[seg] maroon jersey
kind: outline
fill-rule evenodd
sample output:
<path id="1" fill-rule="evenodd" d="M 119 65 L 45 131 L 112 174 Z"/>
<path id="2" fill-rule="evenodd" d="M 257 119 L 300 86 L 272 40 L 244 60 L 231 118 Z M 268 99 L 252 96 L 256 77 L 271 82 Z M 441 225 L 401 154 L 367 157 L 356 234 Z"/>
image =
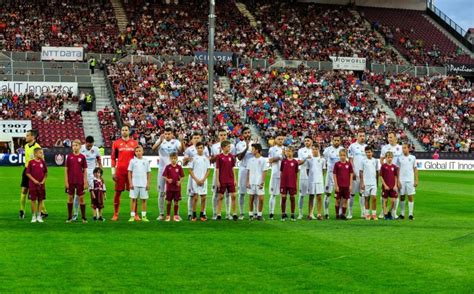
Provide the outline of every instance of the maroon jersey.
<path id="1" fill-rule="evenodd" d="M 290 160 L 285 158 L 281 161 L 280 172 L 281 170 L 280 181 L 280 187 L 283 188 L 295 188 L 296 190 L 297 184 L 297 179 L 298 167 L 299 165 L 297 160 L 295 159 Z"/>
<path id="2" fill-rule="evenodd" d="M 398 168 L 396 165 L 392 164 L 388 164 L 384 163 L 381 167 L 380 174 L 383 179 L 390 189 L 392 189 L 395 185 L 395 179 L 397 176 L 398 172 Z"/>
<path id="3" fill-rule="evenodd" d="M 30 174 L 33 178 L 39 182 L 43 181 L 47 173 L 47 166 L 45 161 L 41 159 L 39 160 L 33 159 L 35 160 L 30 160 L 26 169 L 26 174 Z M 29 183 L 29 187 L 30 189 L 34 189 L 38 186 L 34 182 L 30 180 Z"/>
<path id="4" fill-rule="evenodd" d="M 216 163 L 216 167 L 219 171 L 219 181 L 220 185 L 233 184 L 235 183 L 234 173 L 233 169 L 236 163 L 236 161 L 235 157 L 231 154 L 224 155 L 222 152 L 221 154 L 217 155 Z"/>
<path id="5" fill-rule="evenodd" d="M 163 177 L 165 177 L 168 179 L 172 179 L 172 183 L 170 183 L 166 182 L 166 191 L 180 191 L 180 187 L 177 183 L 180 179 L 184 177 L 184 173 L 182 167 L 179 165 L 173 166 L 172 164 L 168 164 L 170 165 L 167 165 L 163 173 Z"/>
<path id="6" fill-rule="evenodd" d="M 68 155 L 67 154 L 65 166 L 67 167 L 67 171 L 68 183 L 71 184 L 76 184 L 83 185 L 84 183 L 84 171 L 87 170 L 87 166 L 86 157 L 82 154 L 78 154 L 76 155 L 72 153 Z"/>
<path id="7" fill-rule="evenodd" d="M 104 184 L 102 180 L 100 179 L 94 178 L 93 183 L 93 187 L 89 187 L 89 189 L 94 191 L 94 193 L 96 196 L 97 197 L 98 195 L 102 197 L 103 194 L 105 190 L 104 188 Z"/>
<path id="8" fill-rule="evenodd" d="M 351 176 L 349 176 L 353 173 L 353 169 L 351 163 L 347 161 L 343 163 L 344 162 L 338 161 L 340 162 L 336 162 L 336 163 L 333 170 L 333 174 L 336 175 L 337 179 L 337 185 L 340 187 L 350 187 Z"/>

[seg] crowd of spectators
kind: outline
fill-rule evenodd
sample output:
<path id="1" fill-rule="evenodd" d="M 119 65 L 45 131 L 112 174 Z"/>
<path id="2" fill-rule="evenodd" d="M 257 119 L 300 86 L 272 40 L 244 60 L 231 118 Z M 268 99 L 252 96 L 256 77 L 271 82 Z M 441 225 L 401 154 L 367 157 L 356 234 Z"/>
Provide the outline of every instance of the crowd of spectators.
<path id="1" fill-rule="evenodd" d="M 323 146 L 327 146 L 331 141 L 331 137 L 337 134 L 341 136 L 345 145 L 350 144 L 356 132 L 363 129 L 367 135 L 367 141 L 377 149 L 386 143 L 386 135 L 388 131 L 395 131 L 400 140 L 407 140 L 405 135 L 378 105 L 376 100 L 368 91 L 364 81 L 351 72 L 323 72 L 307 69 L 281 69 L 265 70 L 251 69 L 243 66 L 231 72 L 230 77 L 233 90 L 239 98 L 241 107 L 245 110 L 248 121 L 256 124 L 259 128 L 262 135 L 268 139 L 280 134 L 287 136 L 284 143 L 299 146 L 303 140 L 305 136 L 311 136 Z"/>
<path id="2" fill-rule="evenodd" d="M 474 146 L 472 139 L 472 133 L 474 101 L 474 88 L 472 83 L 460 76 L 413 77 L 406 74 L 384 76 L 372 74 L 368 79 L 374 86 L 375 92 L 383 97 L 403 123 L 424 145 L 430 151 L 438 150 L 448 152 L 468 152 L 473 150 Z"/>

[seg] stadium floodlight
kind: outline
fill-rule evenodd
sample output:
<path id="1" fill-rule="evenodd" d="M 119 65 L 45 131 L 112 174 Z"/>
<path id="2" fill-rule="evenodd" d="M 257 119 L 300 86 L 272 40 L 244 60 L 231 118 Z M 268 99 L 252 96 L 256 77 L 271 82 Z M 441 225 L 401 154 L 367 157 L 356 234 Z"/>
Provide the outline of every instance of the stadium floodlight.
<path id="1" fill-rule="evenodd" d="M 214 45 L 215 23 L 215 17 L 216 19 L 215 10 L 215 0 L 209 0 L 209 7 L 210 5 L 208 20 L 209 18 L 209 25 L 208 48 L 208 123 L 210 127 L 213 127 L 213 115 L 214 93 L 213 83 L 214 69 Z"/>

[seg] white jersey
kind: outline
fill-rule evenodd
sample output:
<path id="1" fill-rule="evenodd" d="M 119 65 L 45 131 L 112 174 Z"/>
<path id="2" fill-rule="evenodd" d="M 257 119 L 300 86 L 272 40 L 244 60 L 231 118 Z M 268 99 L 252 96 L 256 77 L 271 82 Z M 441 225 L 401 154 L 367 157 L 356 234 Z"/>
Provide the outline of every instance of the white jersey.
<path id="1" fill-rule="evenodd" d="M 414 182 L 414 168 L 416 168 L 416 157 L 412 155 L 407 155 L 409 156 L 402 155 L 399 160 L 399 176 L 400 182 Z"/>
<path id="2" fill-rule="evenodd" d="M 308 180 L 309 178 L 309 184 L 320 183 L 324 183 L 323 178 L 323 170 L 325 167 L 325 159 L 320 157 L 314 157 L 308 160 L 309 175 Z"/>
<path id="3" fill-rule="evenodd" d="M 100 159 L 100 153 L 98 147 L 94 146 L 89 150 L 87 149 L 85 145 L 81 145 L 80 152 L 82 154 L 86 157 L 87 166 L 87 170 L 89 174 L 90 173 L 98 166 L 97 164 L 97 160 Z"/>
<path id="4" fill-rule="evenodd" d="M 340 150 L 345 149 L 341 146 L 337 147 L 337 148 L 332 145 L 324 149 L 323 156 L 326 161 L 328 173 L 332 174 L 333 170 L 335 164 L 340 160 L 339 155 Z"/>
<path id="5" fill-rule="evenodd" d="M 363 181 L 365 186 L 373 186 L 377 185 L 377 173 L 380 169 L 380 162 L 378 159 L 372 158 L 370 159 L 366 158 L 362 161 L 361 165 L 361 169 L 363 172 Z"/>
<path id="6" fill-rule="evenodd" d="M 249 159 L 253 158 L 254 156 L 251 151 L 251 145 L 254 143 L 250 142 L 250 146 L 248 146 L 247 152 L 239 163 L 239 170 L 246 170 Z M 236 154 L 239 154 L 243 152 L 247 147 L 247 143 L 244 141 L 240 141 L 236 146 Z"/>
<path id="7" fill-rule="evenodd" d="M 210 167 L 210 162 L 207 156 L 201 156 L 198 155 L 194 156 L 193 160 L 190 164 L 190 167 L 197 178 L 200 179 L 204 178 L 207 172 Z"/>
<path id="8" fill-rule="evenodd" d="M 393 153 L 393 165 L 394 163 L 397 167 L 401 166 L 399 164 L 399 160 L 403 153 L 402 152 L 402 146 L 398 144 L 395 145 L 387 144 L 382 147 L 380 157 L 385 157 L 386 153 L 390 151 L 391 152 Z"/>
<path id="9" fill-rule="evenodd" d="M 247 168 L 249 172 L 249 184 L 252 185 L 262 185 L 263 183 L 263 174 L 266 168 L 266 160 L 262 157 L 261 156 L 258 158 L 254 157 L 250 159 L 249 160 L 247 164 Z"/>
<path id="10" fill-rule="evenodd" d="M 170 155 L 172 153 L 178 153 L 181 147 L 181 145 L 180 141 L 176 139 L 173 139 L 169 141 L 164 140 L 159 147 L 158 153 L 159 155 L 159 166 L 160 174 L 162 174 L 167 165 L 171 164 Z"/>
<path id="11" fill-rule="evenodd" d="M 272 173 L 272 177 L 275 178 L 280 178 L 281 173 L 280 169 L 281 165 L 281 162 L 283 158 L 283 148 L 275 145 L 276 146 L 273 146 L 269 149 L 268 158 L 279 158 L 279 161 L 273 162 L 271 165 Z"/>
<path id="12" fill-rule="evenodd" d="M 187 147 L 184 153 L 184 157 L 190 158 L 194 158 L 194 157 L 198 156 L 197 149 L 195 145 L 194 145 Z M 207 157 L 209 157 L 209 150 L 204 145 L 204 148 L 203 155 Z"/>
<path id="13" fill-rule="evenodd" d="M 351 144 L 348 150 L 348 158 L 352 158 L 353 164 L 354 173 L 355 173 L 358 178 L 359 176 L 359 171 L 361 170 L 362 166 L 362 162 L 366 157 L 365 150 L 366 144 L 359 144 L 358 142 L 354 142 L 356 143 Z"/>
<path id="14" fill-rule="evenodd" d="M 140 159 L 139 159 L 135 157 L 130 162 L 128 167 L 128 171 L 132 172 L 132 185 L 138 187 L 146 187 L 147 185 L 147 173 L 151 173 L 151 168 L 148 160 L 144 158 Z"/>
<path id="15" fill-rule="evenodd" d="M 308 157 L 312 157 L 312 150 L 311 148 L 303 147 L 298 150 L 298 160 L 300 161 L 305 160 L 304 163 L 299 166 L 300 172 L 299 171 L 299 176 L 300 180 L 307 180 L 308 178 L 308 163 L 307 161 Z"/>
<path id="16" fill-rule="evenodd" d="M 212 156 L 216 156 L 222 153 L 221 144 L 220 142 L 216 143 L 211 146 L 211 154 Z M 232 144 L 231 143 L 230 152 L 231 154 L 235 155 L 235 146 Z"/>

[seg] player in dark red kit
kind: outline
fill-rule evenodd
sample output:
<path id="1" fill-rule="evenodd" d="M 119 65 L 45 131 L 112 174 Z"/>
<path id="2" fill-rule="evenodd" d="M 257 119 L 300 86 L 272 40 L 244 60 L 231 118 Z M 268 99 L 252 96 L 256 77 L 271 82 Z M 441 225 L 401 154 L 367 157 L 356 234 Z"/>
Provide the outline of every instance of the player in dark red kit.
<path id="1" fill-rule="evenodd" d="M 113 142 L 112 149 L 111 158 L 112 176 L 115 183 L 114 206 L 114 213 L 112 221 L 117 221 L 119 212 L 120 202 L 120 198 L 122 191 L 129 190 L 130 184 L 128 178 L 128 168 L 130 161 L 134 158 L 135 154 L 135 149 L 138 145 L 137 141 L 130 138 L 130 126 L 124 125 L 121 129 L 121 138 Z"/>
<path id="2" fill-rule="evenodd" d="M 348 200 L 350 197 L 350 193 L 352 189 L 352 180 L 354 172 L 351 163 L 347 159 L 347 153 L 345 149 L 339 150 L 340 161 L 336 162 L 333 170 L 334 184 L 335 182 L 336 202 L 335 206 L 336 214 L 336 219 L 341 219 L 346 220 L 346 212 Z M 342 213 L 343 214 L 339 215 L 339 208 L 342 204 Z"/>
<path id="3" fill-rule="evenodd" d="M 288 146 L 285 151 L 285 157 L 281 162 L 280 170 L 281 172 L 280 185 L 281 203 L 282 217 L 282 221 L 286 221 L 288 217 L 286 213 L 286 205 L 287 195 L 290 194 L 291 212 L 291 220 L 296 222 L 295 213 L 295 205 L 296 203 L 295 198 L 297 186 L 297 177 L 299 168 L 299 164 L 298 160 L 294 159 L 293 156 L 294 151 L 292 147 Z M 305 163 L 305 160 L 301 161 Z"/>
<path id="4" fill-rule="evenodd" d="M 85 213 L 85 204 L 84 197 L 85 191 L 88 187 L 87 168 L 87 164 L 86 157 L 80 153 L 81 144 L 80 140 L 74 140 L 72 144 L 72 148 L 73 152 L 66 157 L 65 168 L 65 185 L 68 196 L 68 201 L 67 205 L 68 209 L 68 219 L 65 221 L 68 223 L 72 221 L 74 195 L 78 195 L 79 199 L 80 208 L 82 217 L 82 222 L 86 223 L 87 221 Z"/>
<path id="5" fill-rule="evenodd" d="M 178 157 L 176 153 L 171 153 L 170 156 L 171 164 L 167 165 L 163 173 L 163 176 L 166 182 L 166 191 L 167 209 L 167 213 L 165 221 L 169 223 L 170 219 L 171 203 L 174 202 L 174 221 L 178 222 L 182 220 L 181 219 L 178 214 L 179 208 L 179 202 L 181 199 L 181 179 L 184 178 L 184 174 L 183 170 L 181 166 L 177 164 Z"/>

